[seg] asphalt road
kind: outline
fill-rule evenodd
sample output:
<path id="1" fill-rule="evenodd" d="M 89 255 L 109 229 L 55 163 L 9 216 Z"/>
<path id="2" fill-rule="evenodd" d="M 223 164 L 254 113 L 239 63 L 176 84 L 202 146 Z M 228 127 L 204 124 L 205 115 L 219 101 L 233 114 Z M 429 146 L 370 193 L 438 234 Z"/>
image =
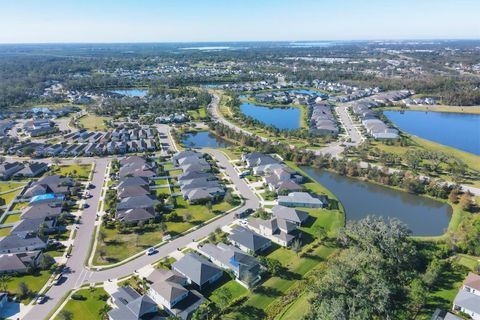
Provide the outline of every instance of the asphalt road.
<path id="1" fill-rule="evenodd" d="M 84 266 L 89 250 L 91 239 L 93 233 L 97 210 L 97 206 L 100 200 L 100 195 L 108 161 L 107 159 L 95 159 L 96 167 L 91 181 L 96 187 L 89 191 L 92 197 L 84 202 L 90 206 L 83 210 L 80 222 L 78 226 L 77 234 L 74 240 L 72 254 L 66 264 L 66 271 L 63 280 L 60 285 L 51 287 L 46 294 L 48 300 L 43 304 L 34 306 L 23 319 L 28 320 L 30 319 L 35 320 L 44 319 L 55 307 L 61 299 L 68 291 L 81 285 L 88 280 L 88 273 Z"/>
<path id="2" fill-rule="evenodd" d="M 208 149 L 204 151 L 212 155 L 224 169 L 237 189 L 244 198 L 245 202 L 243 206 L 203 227 L 188 234 L 175 239 L 159 248 L 157 253 L 151 256 L 143 255 L 120 266 L 100 271 L 92 271 L 84 267 L 86 261 L 94 228 L 97 207 L 100 200 L 100 194 L 108 161 L 107 159 L 96 160 L 96 169 L 92 181 L 97 187 L 89 192 L 94 196 L 87 200 L 89 207 L 83 211 L 81 222 L 74 243 L 72 254 L 66 265 L 68 271 L 63 282 L 56 286 L 51 287 L 45 295 L 49 298 L 46 303 L 34 306 L 24 318 L 28 320 L 45 319 L 63 297 L 71 290 L 86 284 L 106 281 L 126 276 L 145 266 L 155 262 L 179 248 L 183 248 L 193 240 L 197 240 L 203 238 L 216 229 L 232 223 L 236 212 L 240 212 L 248 208 L 257 209 L 260 205 L 259 201 L 245 181 L 239 178 L 237 173 L 227 157 L 220 151 Z"/>

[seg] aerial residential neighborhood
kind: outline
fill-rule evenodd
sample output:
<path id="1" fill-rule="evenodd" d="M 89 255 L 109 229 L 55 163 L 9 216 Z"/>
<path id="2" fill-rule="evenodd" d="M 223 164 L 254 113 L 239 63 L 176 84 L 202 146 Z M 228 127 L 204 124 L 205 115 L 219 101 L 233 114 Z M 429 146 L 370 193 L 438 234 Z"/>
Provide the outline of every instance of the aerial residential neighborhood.
<path id="1" fill-rule="evenodd" d="M 20 1 L 0 2 L 0 105 L 0 319 L 25 320 L 394 320 L 480 320 L 480 19 L 480 2 L 472 0 L 336 1 L 220 1 L 208 0 L 158 1 Z"/>

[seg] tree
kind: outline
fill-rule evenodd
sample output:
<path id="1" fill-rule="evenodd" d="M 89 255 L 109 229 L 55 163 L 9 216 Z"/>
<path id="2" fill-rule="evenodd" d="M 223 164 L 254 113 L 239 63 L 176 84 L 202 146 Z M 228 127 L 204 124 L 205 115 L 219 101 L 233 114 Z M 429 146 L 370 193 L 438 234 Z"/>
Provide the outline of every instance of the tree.
<path id="1" fill-rule="evenodd" d="M 206 207 L 210 214 L 212 212 L 213 206 L 211 201 L 209 201 L 206 203 Z"/>
<path id="2" fill-rule="evenodd" d="M 413 280 L 410 286 L 409 297 L 410 295 L 410 302 L 412 314 L 412 319 L 415 319 L 415 317 L 419 310 L 423 307 L 427 300 L 427 297 L 428 289 L 425 284 L 422 280 L 417 278 Z"/>
<path id="3" fill-rule="evenodd" d="M 220 306 L 225 307 L 229 304 L 232 298 L 232 294 L 227 288 L 223 287 L 222 287 L 217 290 L 217 297 L 220 303 Z"/>
<path id="4" fill-rule="evenodd" d="M 72 320 L 73 318 L 73 313 L 67 310 L 61 310 L 59 314 L 59 318 L 62 320 Z"/>
<path id="5" fill-rule="evenodd" d="M 466 211 L 471 211 L 473 204 L 472 198 L 469 192 L 464 192 L 460 198 L 459 203 L 462 209 Z"/>
<path id="6" fill-rule="evenodd" d="M 184 217 L 185 221 L 189 222 L 189 220 L 190 222 L 192 218 L 192 214 L 190 212 L 186 212 L 188 213 L 185 213 Z"/>
<path id="7" fill-rule="evenodd" d="M 458 203 L 458 195 L 459 193 L 457 188 L 453 188 L 449 194 L 448 199 L 451 203 Z"/>
<path id="8" fill-rule="evenodd" d="M 98 312 L 99 316 L 103 319 L 107 319 L 108 317 L 108 313 L 112 308 L 107 304 L 105 304 Z"/>
<path id="9" fill-rule="evenodd" d="M 195 311 L 192 316 L 192 320 L 208 320 L 213 312 L 213 307 L 211 302 L 207 301 L 199 306 Z"/>
<path id="10" fill-rule="evenodd" d="M 302 246 L 301 240 L 299 239 L 295 239 L 292 243 L 291 247 L 292 251 L 293 251 L 298 255 L 301 250 Z"/>
<path id="11" fill-rule="evenodd" d="M 52 163 L 57 166 L 61 163 L 60 159 L 58 158 L 52 158 Z"/>
<path id="12" fill-rule="evenodd" d="M 7 274 L 1 274 L 0 277 L 0 287 L 3 292 L 6 292 L 7 290 L 8 284 L 11 280 L 11 276 L 10 276 Z"/>
<path id="13" fill-rule="evenodd" d="M 322 242 L 327 238 L 327 233 L 324 227 L 320 226 L 319 226 L 315 229 L 317 236 L 318 240 Z"/>
<path id="14" fill-rule="evenodd" d="M 27 298 L 30 294 L 30 290 L 28 286 L 25 282 L 20 282 L 18 286 L 18 291 L 21 299 L 23 299 Z"/>

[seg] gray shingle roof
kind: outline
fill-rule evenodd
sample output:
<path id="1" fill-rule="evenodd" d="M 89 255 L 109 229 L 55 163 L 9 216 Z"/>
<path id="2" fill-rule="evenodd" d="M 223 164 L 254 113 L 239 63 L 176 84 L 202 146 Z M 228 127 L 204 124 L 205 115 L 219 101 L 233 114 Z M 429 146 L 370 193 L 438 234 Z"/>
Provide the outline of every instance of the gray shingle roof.
<path id="1" fill-rule="evenodd" d="M 173 268 L 190 279 L 191 281 L 200 286 L 208 282 L 210 279 L 223 272 L 222 270 L 207 260 L 195 253 L 188 253 L 183 257 L 177 261 L 172 264 L 172 268 Z"/>
<path id="2" fill-rule="evenodd" d="M 229 239 L 255 252 L 272 242 L 270 240 L 248 229 L 239 226 L 233 229 L 231 234 L 229 235 Z"/>
<path id="3" fill-rule="evenodd" d="M 475 312 L 476 314 L 480 314 L 480 296 L 474 294 L 466 291 L 467 290 L 460 289 L 456 296 L 454 300 L 454 305 L 460 306 L 471 311 Z"/>

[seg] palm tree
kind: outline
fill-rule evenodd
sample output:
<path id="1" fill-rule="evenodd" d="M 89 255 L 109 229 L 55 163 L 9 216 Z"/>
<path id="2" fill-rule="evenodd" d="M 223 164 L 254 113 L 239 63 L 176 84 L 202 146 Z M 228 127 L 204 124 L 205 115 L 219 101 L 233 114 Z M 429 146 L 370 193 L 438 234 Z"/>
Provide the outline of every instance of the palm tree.
<path id="1" fill-rule="evenodd" d="M 292 251 L 294 251 L 298 256 L 298 254 L 301 250 L 301 241 L 299 239 L 295 239 L 292 244 L 291 247 Z"/>
<path id="2" fill-rule="evenodd" d="M 0 274 L 0 287 L 4 293 L 5 292 L 7 291 L 8 284 L 11 280 L 11 276 L 10 276 L 6 274 L 2 274 L 1 276 Z"/>
<path id="3" fill-rule="evenodd" d="M 99 311 L 98 313 L 101 318 L 103 319 L 107 319 L 108 317 L 108 313 L 111 309 L 111 307 L 107 304 L 105 304 Z"/>

